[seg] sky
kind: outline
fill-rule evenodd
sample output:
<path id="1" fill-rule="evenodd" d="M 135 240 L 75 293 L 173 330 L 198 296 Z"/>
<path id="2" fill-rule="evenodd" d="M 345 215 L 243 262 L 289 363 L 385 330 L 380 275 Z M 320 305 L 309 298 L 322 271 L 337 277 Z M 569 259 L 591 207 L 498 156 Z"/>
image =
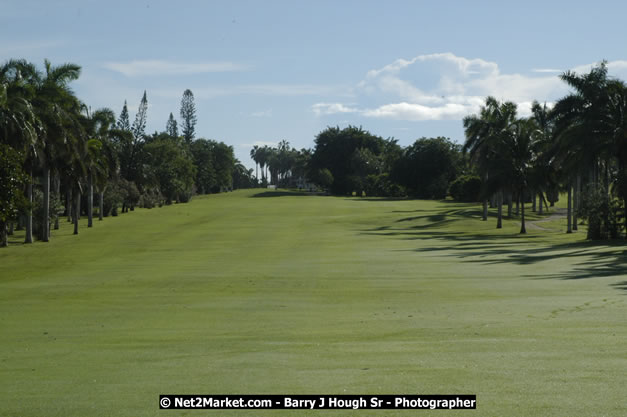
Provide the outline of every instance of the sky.
<path id="1" fill-rule="evenodd" d="M 132 119 L 145 89 L 149 101 L 147 132 L 163 131 L 170 112 L 179 120 L 180 103 L 184 89 L 194 92 L 197 114 L 196 137 L 219 140 L 233 146 L 237 158 L 250 168 L 255 165 L 248 155 L 253 145 L 271 145 L 285 139 L 295 148 L 313 148 L 315 136 L 328 126 L 360 126 L 378 136 L 397 139 L 403 147 L 422 137 L 446 136 L 459 143 L 464 143 L 463 117 L 477 112 L 487 96 L 517 102 L 520 116 L 528 115 L 533 99 L 550 104 L 570 92 L 558 76 L 565 71 L 587 72 L 596 62 L 607 60 L 610 75 L 627 81 L 627 27 L 624 23 L 627 2 L 531 1 L 320 1 L 90 1 L 0 1 L 0 61 L 22 57 L 42 67 L 46 57 L 55 65 L 69 62 L 82 65 L 81 77 L 71 85 L 79 98 L 93 109 L 109 107 L 118 115 L 126 99 Z"/>

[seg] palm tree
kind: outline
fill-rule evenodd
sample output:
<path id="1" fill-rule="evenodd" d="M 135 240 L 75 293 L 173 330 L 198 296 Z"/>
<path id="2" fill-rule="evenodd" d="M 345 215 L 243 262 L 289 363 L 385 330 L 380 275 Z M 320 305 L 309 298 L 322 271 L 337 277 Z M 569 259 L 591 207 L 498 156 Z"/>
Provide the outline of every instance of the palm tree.
<path id="1" fill-rule="evenodd" d="M 534 155 L 535 144 L 539 131 L 533 118 L 527 119 L 518 119 L 510 125 L 503 136 L 503 141 L 504 159 L 509 162 L 510 171 L 506 175 L 510 180 L 513 187 L 520 196 L 524 196 L 529 186 L 529 181 Z M 523 199 L 521 209 L 521 225 L 520 234 L 526 234 L 525 216 L 525 205 Z"/>
<path id="2" fill-rule="evenodd" d="M 611 156 L 611 136 L 608 132 L 607 123 L 608 108 L 610 100 L 608 75 L 606 62 L 604 60 L 587 74 L 579 75 L 571 71 L 566 72 L 559 77 L 572 88 L 574 92 L 557 101 L 552 111 L 552 117 L 555 122 L 557 138 L 556 153 L 565 176 L 564 180 L 569 196 L 567 220 L 567 232 L 572 231 L 572 192 L 573 184 L 582 171 L 587 172 L 589 186 L 594 192 L 599 189 L 602 171 L 604 167 L 606 174 L 603 179 L 605 189 L 609 191 L 609 168 Z M 600 235 L 600 224 L 589 224 L 588 231 L 588 237 Z"/>
<path id="3" fill-rule="evenodd" d="M 471 159 L 477 166 L 479 171 L 483 178 L 483 192 L 484 196 L 483 207 L 483 220 L 487 220 L 488 196 L 494 193 L 497 197 L 498 214 L 497 219 L 497 228 L 502 228 L 502 208 L 503 192 L 509 185 L 503 176 L 499 175 L 499 171 L 507 171 L 507 162 L 502 158 L 503 135 L 516 117 L 516 105 L 511 102 L 500 103 L 493 97 L 487 97 L 485 105 L 480 109 L 479 115 L 468 116 L 463 120 L 466 137 L 466 141 L 462 149 L 470 154 Z"/>
<path id="4" fill-rule="evenodd" d="M 5 144 L 22 153 L 32 155 L 38 146 L 39 133 L 41 126 L 30 102 L 33 92 L 32 88 L 24 81 L 19 70 L 20 61 L 13 60 L 6 63 L 0 67 L 0 142 Z M 27 189 L 27 197 L 30 204 L 28 208 L 26 219 L 27 226 L 25 243 L 32 243 L 32 170 L 28 170 L 29 178 Z M 25 160 L 25 165 L 30 166 Z M 3 224 L 3 232 L 5 227 Z"/>
<path id="5" fill-rule="evenodd" d="M 259 146 L 255 145 L 254 145 L 250 152 L 250 158 L 254 160 L 256 165 L 255 170 L 256 168 L 256 175 L 255 177 L 257 183 L 258 181 L 258 165 L 259 161 L 258 158 Z"/>
<path id="6" fill-rule="evenodd" d="M 33 72 L 34 67 L 24 60 L 10 60 L 0 69 L 7 96 L 6 115 L 9 116 L 3 124 L 7 129 L 7 133 L 12 135 L 12 139 L 8 140 L 18 147 L 22 147 L 25 152 L 25 157 L 24 167 L 29 179 L 27 183 L 26 196 L 29 203 L 26 214 L 26 224 L 25 243 L 32 243 L 33 239 L 32 207 L 33 197 L 33 172 L 37 164 L 36 160 L 41 157 L 41 152 L 44 146 L 42 139 L 44 130 L 35 108 L 31 105 L 36 93 L 35 88 L 23 75 Z"/>
<path id="7" fill-rule="evenodd" d="M 40 135 L 39 141 L 41 149 L 38 167 L 42 174 L 42 186 L 44 194 L 43 207 L 42 230 L 41 240 L 45 242 L 49 241 L 49 225 L 50 181 L 51 169 L 54 169 L 62 148 L 67 146 L 68 140 L 68 130 L 73 128 L 80 107 L 79 102 L 68 85 L 72 81 L 78 79 L 80 72 L 80 66 L 73 64 L 65 64 L 53 67 L 49 61 L 44 60 L 44 73 L 38 71 L 34 65 L 21 61 L 18 66 L 19 70 L 33 88 L 35 93 L 31 101 L 43 126 Z"/>
<path id="8" fill-rule="evenodd" d="M 616 176 L 613 189 L 617 197 L 621 199 L 623 204 L 625 228 L 627 232 L 627 86 L 624 82 L 617 80 L 612 80 L 608 85 L 608 103 L 605 120 L 604 118 L 605 133 L 610 141 L 610 154 L 616 158 L 617 166 Z"/>
<path id="9" fill-rule="evenodd" d="M 111 133 L 111 128 L 115 123 L 115 116 L 112 110 L 106 108 L 97 110 L 91 114 L 88 109 L 82 119 L 82 123 L 87 139 L 84 152 L 84 161 L 87 172 L 87 196 L 88 205 L 87 209 L 88 219 L 88 227 L 93 227 L 93 194 L 94 182 L 101 185 L 105 182 L 108 176 L 108 172 L 109 162 L 105 154 L 102 152 L 103 144 L 108 138 Z M 103 205 L 103 195 L 101 192 L 100 197 L 100 213 L 102 213 Z"/>

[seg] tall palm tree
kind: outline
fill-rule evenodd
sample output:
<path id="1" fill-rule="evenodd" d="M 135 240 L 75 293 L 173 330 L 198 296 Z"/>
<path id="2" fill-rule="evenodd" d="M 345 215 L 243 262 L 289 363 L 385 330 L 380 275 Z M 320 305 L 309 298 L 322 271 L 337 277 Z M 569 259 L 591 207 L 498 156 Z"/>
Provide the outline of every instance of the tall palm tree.
<path id="1" fill-rule="evenodd" d="M 79 78 L 81 67 L 74 64 L 64 64 L 57 66 L 52 66 L 49 60 L 44 60 L 44 71 L 40 72 L 34 65 L 22 61 L 18 67 L 22 74 L 34 88 L 35 92 L 32 101 L 35 111 L 43 126 L 40 137 L 41 149 L 41 155 L 38 167 L 42 175 L 42 186 L 44 195 L 43 206 L 42 231 L 41 240 L 47 242 L 49 239 L 49 224 L 50 182 L 51 170 L 55 168 L 55 164 L 58 160 L 58 155 L 65 153 L 60 150 L 68 145 L 68 130 L 75 126 L 80 104 L 73 92 L 69 87 L 69 83 Z"/>
<path id="2" fill-rule="evenodd" d="M 583 169 L 587 174 L 589 185 L 595 192 L 604 181 L 605 189 L 609 190 L 609 175 L 602 176 L 602 169 L 609 173 L 609 164 L 611 157 L 611 135 L 609 135 L 606 122 L 610 97 L 608 86 L 610 82 L 608 76 L 606 63 L 604 60 L 587 74 L 580 75 L 570 71 L 564 73 L 559 77 L 573 89 L 572 93 L 557 101 L 552 111 L 552 117 L 555 123 L 557 140 L 555 153 L 559 159 L 569 197 L 567 219 L 567 231 L 572 231 L 572 186 Z M 598 235 L 600 225 L 594 224 L 589 224 L 588 231 L 588 237 Z"/>
<path id="3" fill-rule="evenodd" d="M 107 154 L 103 152 L 103 144 L 108 140 L 111 133 L 111 129 L 115 123 L 115 116 L 112 110 L 106 108 L 97 110 L 92 113 L 86 108 L 85 113 L 81 119 L 86 136 L 85 148 L 83 153 L 85 166 L 87 171 L 87 201 L 88 227 L 93 227 L 93 195 L 94 183 L 102 185 L 108 176 L 109 161 L 107 159 Z M 100 211 L 102 214 L 103 202 L 103 196 L 101 192 L 100 197 Z"/>
<path id="4" fill-rule="evenodd" d="M 255 166 L 256 172 L 255 171 L 256 175 L 255 177 L 257 183 L 258 181 L 258 166 L 259 162 L 258 157 L 259 146 L 255 145 L 254 145 L 250 152 L 250 157 L 255 161 L 256 167 Z"/>
<path id="5" fill-rule="evenodd" d="M 479 114 L 468 116 L 463 120 L 466 137 L 466 141 L 462 149 L 470 154 L 471 159 L 476 165 L 483 178 L 483 220 L 487 220 L 488 195 L 496 194 L 498 207 L 497 222 L 497 228 L 502 228 L 502 201 L 503 192 L 509 185 L 499 171 L 506 171 L 507 161 L 502 158 L 503 135 L 516 117 L 516 105 L 511 102 L 500 103 L 493 97 L 487 97 L 485 105 L 481 107 Z"/>
<path id="6" fill-rule="evenodd" d="M 624 82 L 617 80 L 612 80 L 608 85 L 608 104 L 605 121 L 604 119 L 605 131 L 610 140 L 610 153 L 616 158 L 617 166 L 616 177 L 613 188 L 617 197 L 621 199 L 623 203 L 625 228 L 627 234 L 627 86 Z"/>
<path id="7" fill-rule="evenodd" d="M 41 125 L 30 102 L 34 92 L 29 84 L 24 81 L 19 70 L 20 61 L 11 60 L 0 66 L 0 142 L 8 145 L 22 154 L 33 155 L 38 147 L 38 141 Z M 25 243 L 32 243 L 32 169 L 28 169 L 29 177 L 27 189 L 27 196 L 29 203 L 26 219 L 27 226 Z M 30 167 L 29 161 L 25 160 L 25 165 Z"/>
<path id="8" fill-rule="evenodd" d="M 534 157 L 534 151 L 539 134 L 539 130 L 533 118 L 519 119 L 513 122 L 508 128 L 503 136 L 503 141 L 504 160 L 508 161 L 509 168 L 509 172 L 505 173 L 501 171 L 501 175 L 505 174 L 520 197 L 524 196 L 529 186 L 530 175 L 532 171 L 532 164 Z M 521 209 L 521 225 L 520 234 L 526 234 L 525 215 L 525 205 L 523 199 Z"/>
<path id="9" fill-rule="evenodd" d="M 32 104 L 36 91 L 33 85 L 28 78 L 23 76 L 32 72 L 35 67 L 23 60 L 10 60 L 0 70 L 4 86 L 3 90 L 7 93 L 6 115 L 10 116 L 2 123 L 11 137 L 8 142 L 23 148 L 25 155 L 24 168 L 28 176 L 26 191 L 26 196 L 29 204 L 25 216 L 26 224 L 25 243 L 32 243 L 33 239 L 32 205 L 33 199 L 33 178 L 34 170 L 38 165 L 37 160 L 41 157 L 44 146 L 43 138 L 44 130 L 35 108 Z"/>

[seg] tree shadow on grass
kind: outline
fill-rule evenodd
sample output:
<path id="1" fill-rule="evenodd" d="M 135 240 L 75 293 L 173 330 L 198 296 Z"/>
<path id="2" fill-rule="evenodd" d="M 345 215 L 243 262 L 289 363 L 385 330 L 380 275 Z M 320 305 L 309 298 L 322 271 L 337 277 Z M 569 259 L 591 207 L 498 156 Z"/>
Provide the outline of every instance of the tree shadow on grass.
<path id="1" fill-rule="evenodd" d="M 611 286 L 619 290 L 626 291 L 627 293 L 627 281 L 622 281 L 612 284 L 611 285 Z"/>
<path id="2" fill-rule="evenodd" d="M 529 235 L 495 233 L 483 230 L 479 231 L 454 231 L 455 222 L 471 218 L 478 219 L 481 211 L 466 207 L 461 207 L 434 214 L 427 214 L 400 218 L 392 221 L 390 225 L 370 229 L 360 230 L 359 234 L 396 238 L 406 240 L 417 240 L 433 242 L 431 246 L 404 250 L 419 252 L 431 252 L 435 256 L 452 257 L 467 262 L 489 265 L 532 265 L 558 258 L 568 258 L 572 268 L 564 272 L 522 275 L 526 279 L 552 279 L 569 280 L 627 276 L 627 249 L 622 241 L 583 241 L 559 243 L 552 243 L 549 234 L 527 234 Z M 627 280 L 611 285 L 615 288 L 627 291 Z"/>

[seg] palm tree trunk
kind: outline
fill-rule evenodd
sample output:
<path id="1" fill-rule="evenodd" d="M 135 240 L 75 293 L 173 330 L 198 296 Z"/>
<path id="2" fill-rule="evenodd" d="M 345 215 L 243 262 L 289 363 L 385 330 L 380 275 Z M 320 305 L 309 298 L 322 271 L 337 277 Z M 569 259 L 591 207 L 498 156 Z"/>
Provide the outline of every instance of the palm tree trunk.
<path id="1" fill-rule="evenodd" d="M 532 190 L 531 192 L 532 198 L 532 212 L 536 212 L 536 203 L 537 197 L 535 191 L 536 190 Z"/>
<path id="2" fill-rule="evenodd" d="M 43 177 L 42 181 L 43 189 L 43 209 L 42 228 L 41 237 L 43 242 L 48 242 L 49 240 L 50 227 L 49 223 L 50 211 L 50 171 L 49 167 L 45 166 L 43 172 Z"/>
<path id="3" fill-rule="evenodd" d="M 538 212 L 541 216 L 543 213 L 543 202 L 544 198 L 543 193 L 541 190 L 538 195 L 539 199 L 539 208 Z"/>
<path id="4" fill-rule="evenodd" d="M 32 215 L 33 191 L 32 182 L 32 169 L 31 169 L 29 178 L 29 182 L 27 186 L 27 197 L 29 205 L 26 215 L 26 228 L 25 243 L 33 243 L 33 238 L 32 234 L 33 230 Z"/>
<path id="5" fill-rule="evenodd" d="M 569 182 L 568 187 L 568 192 L 567 196 L 568 200 L 567 205 L 567 233 L 572 233 L 572 186 Z"/>
<path id="6" fill-rule="evenodd" d="M 488 200 L 486 197 L 483 201 L 483 208 L 482 219 L 483 221 L 487 221 L 488 215 Z M 487 171 L 484 175 L 484 184 L 486 184 L 488 179 L 488 175 Z"/>
<path id="7" fill-rule="evenodd" d="M 508 217 L 510 218 L 512 217 L 513 205 L 513 201 L 512 194 L 513 193 L 509 192 L 507 197 L 508 209 Z"/>
<path id="8" fill-rule="evenodd" d="M 572 213 L 573 218 L 572 223 L 573 221 L 572 228 L 575 232 L 576 231 L 578 230 L 578 219 L 577 217 L 579 204 L 580 194 L 579 186 L 580 182 L 580 176 L 581 175 L 577 174 L 576 180 L 574 188 L 573 199 L 573 215 Z"/>
<path id="9" fill-rule="evenodd" d="M 497 198 L 497 213 L 498 211 L 497 220 L 497 229 L 501 229 L 502 227 L 502 214 L 503 198 L 502 191 L 499 191 L 496 196 Z"/>
<path id="10" fill-rule="evenodd" d="M 68 186 L 68 190 L 66 192 L 66 209 L 67 219 L 68 223 L 73 221 L 72 210 L 72 200 L 71 191 Z"/>
<path id="11" fill-rule="evenodd" d="M 11 236 L 14 234 L 14 222 L 12 221 L 11 220 L 8 224 L 8 235 Z"/>
<path id="12" fill-rule="evenodd" d="M 78 234 L 78 224 L 79 218 L 78 213 L 80 213 L 80 205 L 81 195 L 80 191 L 76 190 L 75 193 L 75 209 L 73 213 L 74 225 L 74 230 L 73 234 Z"/>
<path id="13" fill-rule="evenodd" d="M 58 198 L 60 202 L 60 179 L 58 174 L 55 174 L 54 179 L 54 186 L 56 198 Z M 59 215 L 58 210 L 57 208 L 57 212 L 54 213 L 55 220 L 54 225 L 54 230 L 58 230 L 59 228 Z"/>
<path id="14" fill-rule="evenodd" d="M 521 206 L 521 225 L 520 234 L 526 234 L 525 215 L 525 210 L 524 212 L 525 204 L 524 206 L 524 201 L 523 199 Z M 524 189 L 521 189 L 521 195 L 524 195 Z"/>
<path id="15" fill-rule="evenodd" d="M 516 206 L 515 210 L 516 216 L 518 216 L 520 212 L 520 195 L 518 195 L 516 201 Z"/>
<path id="16" fill-rule="evenodd" d="M 91 170 L 88 175 L 88 196 L 87 200 L 88 206 L 88 227 L 93 227 L 93 183 Z"/>
<path id="17" fill-rule="evenodd" d="M 101 221 L 103 220 L 104 204 L 104 191 L 100 191 L 99 194 L 99 220 Z"/>
<path id="18" fill-rule="evenodd" d="M 4 247 L 8 246 L 7 230 L 6 223 L 2 221 L 0 221 L 0 247 Z"/>

